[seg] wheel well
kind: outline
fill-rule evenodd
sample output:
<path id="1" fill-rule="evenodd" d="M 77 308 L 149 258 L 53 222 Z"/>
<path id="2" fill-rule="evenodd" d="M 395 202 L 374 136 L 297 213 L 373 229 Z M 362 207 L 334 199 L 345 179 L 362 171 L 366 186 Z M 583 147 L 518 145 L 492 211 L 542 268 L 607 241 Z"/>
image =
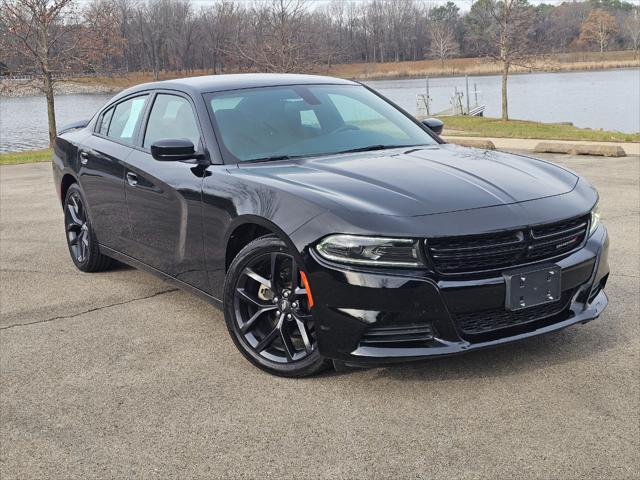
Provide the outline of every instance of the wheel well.
<path id="1" fill-rule="evenodd" d="M 263 226 L 251 223 L 244 224 L 236 228 L 231 235 L 227 243 L 225 269 L 226 272 L 234 259 L 243 247 L 252 241 L 260 237 L 267 235 L 274 234 L 274 232 Z"/>
<path id="2" fill-rule="evenodd" d="M 62 179 L 61 182 L 60 194 L 61 196 L 61 203 L 64 203 L 68 189 L 72 184 L 76 183 L 76 179 L 71 175 L 69 174 L 65 174 Z"/>

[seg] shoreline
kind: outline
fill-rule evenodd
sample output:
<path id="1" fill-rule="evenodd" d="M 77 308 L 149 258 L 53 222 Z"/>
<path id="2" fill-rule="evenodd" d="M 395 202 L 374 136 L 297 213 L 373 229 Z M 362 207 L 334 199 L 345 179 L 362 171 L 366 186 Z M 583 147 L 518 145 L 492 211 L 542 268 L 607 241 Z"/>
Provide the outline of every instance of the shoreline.
<path id="1" fill-rule="evenodd" d="M 314 73 L 333 75 L 339 77 L 363 80 L 393 80 L 403 78 L 423 78 L 427 75 L 434 78 L 450 77 L 455 78 L 465 76 L 487 76 L 500 75 L 502 70 L 501 65 L 490 59 L 484 58 L 454 58 L 447 60 L 444 64 L 438 60 L 420 60 L 395 63 L 383 63 L 338 64 L 328 69 L 317 69 Z M 612 51 L 602 54 L 595 52 L 577 52 L 569 54 L 562 54 L 542 55 L 533 59 L 530 67 L 512 67 L 509 75 L 517 75 L 527 73 L 542 73 L 581 72 L 640 68 L 640 59 L 631 51 Z"/>
<path id="2" fill-rule="evenodd" d="M 327 69 L 311 69 L 304 73 L 333 76 L 360 81 L 406 80 L 429 77 L 436 78 L 486 77 L 500 75 L 501 70 L 499 65 L 485 58 L 472 58 L 470 59 L 450 59 L 445 67 L 435 60 L 410 61 L 395 63 L 385 63 L 339 64 Z M 640 68 L 640 59 L 631 58 L 634 52 L 606 52 L 604 57 L 599 59 L 586 59 L 593 56 L 592 52 L 582 54 L 583 60 L 562 61 L 559 55 L 552 64 L 541 58 L 540 65 L 532 68 L 514 68 L 510 76 L 540 73 L 560 73 L 617 70 L 634 70 Z M 131 74 L 109 77 L 92 77 L 59 81 L 54 86 L 55 95 L 108 94 L 115 94 L 133 85 L 153 81 L 152 74 L 147 72 L 136 72 Z M 35 81 L 1 79 L 0 84 L 0 98 L 13 98 L 43 96 Z M 160 74 L 160 81 L 184 76 L 178 73 Z M 189 76 L 210 75 L 211 72 L 199 71 Z M 224 73 L 238 73 L 231 71 Z"/>
<path id="3" fill-rule="evenodd" d="M 420 79 L 429 76 L 429 78 L 464 78 L 465 76 L 474 77 L 480 77 L 501 76 L 501 69 L 495 69 L 495 71 L 478 72 L 470 73 L 462 71 L 448 72 L 442 73 L 438 72 L 434 73 L 432 72 L 397 75 L 381 73 L 380 75 L 369 75 L 353 77 L 349 77 L 350 80 L 367 81 L 401 80 L 408 79 Z M 636 70 L 640 68 L 640 61 L 629 65 L 613 66 L 580 66 L 564 68 L 537 68 L 517 70 L 509 72 L 509 77 L 533 74 L 557 74 L 583 72 L 581 73 L 621 70 L 619 71 Z"/>
<path id="4" fill-rule="evenodd" d="M 637 66 L 630 66 L 598 68 L 583 68 L 556 70 L 544 70 L 536 69 L 529 71 L 519 71 L 509 73 L 509 77 L 536 74 L 552 74 L 575 73 L 597 72 L 610 71 L 631 71 L 640 69 L 640 61 Z M 478 73 L 472 75 L 462 72 L 457 74 L 445 75 L 429 75 L 429 78 L 447 78 L 458 79 L 467 76 L 471 78 L 500 76 L 500 72 Z M 349 80 L 365 81 L 406 80 L 425 79 L 424 75 L 410 75 L 401 77 L 390 77 L 368 78 L 364 79 L 358 78 L 349 78 Z"/>

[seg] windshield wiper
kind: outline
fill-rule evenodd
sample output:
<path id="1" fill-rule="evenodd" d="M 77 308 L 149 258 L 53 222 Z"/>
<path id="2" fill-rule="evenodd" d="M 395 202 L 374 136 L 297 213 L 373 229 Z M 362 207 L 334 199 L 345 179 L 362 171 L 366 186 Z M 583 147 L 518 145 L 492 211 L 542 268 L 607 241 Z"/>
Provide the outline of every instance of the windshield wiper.
<path id="1" fill-rule="evenodd" d="M 241 162 L 243 163 L 253 163 L 273 161 L 281 160 L 285 160 L 303 157 L 303 155 L 273 155 L 275 156 L 271 156 L 253 159 L 245 160 Z"/>
<path id="2" fill-rule="evenodd" d="M 375 144 L 377 145 L 372 145 L 364 147 L 355 148 L 332 153 L 333 154 L 353 153 L 360 152 L 372 151 L 388 149 L 399 148 L 407 148 L 414 147 L 422 145 L 393 145 Z"/>
<path id="3" fill-rule="evenodd" d="M 276 155 L 252 159 L 242 161 L 241 163 L 256 163 L 301 158 L 314 157 L 328 155 L 335 155 L 347 153 L 351 153 L 371 151 L 400 148 L 409 148 L 423 146 L 427 144 L 401 145 L 378 144 L 372 145 L 335 152 L 319 153 L 304 155 Z"/>

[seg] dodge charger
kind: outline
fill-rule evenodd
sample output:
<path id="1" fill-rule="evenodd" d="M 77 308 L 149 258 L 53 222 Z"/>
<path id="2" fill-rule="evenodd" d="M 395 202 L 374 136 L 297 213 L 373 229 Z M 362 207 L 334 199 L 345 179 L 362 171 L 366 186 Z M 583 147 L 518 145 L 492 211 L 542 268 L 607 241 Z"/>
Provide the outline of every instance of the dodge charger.
<path id="1" fill-rule="evenodd" d="M 221 307 L 230 336 L 240 352 L 256 366 L 276 375 L 295 377 L 309 376 L 328 366 L 371 366 L 461 353 L 520 340 L 596 319 L 608 303 L 604 290 L 608 275 L 608 235 L 598 216 L 598 193 L 583 177 L 549 162 L 520 155 L 453 146 L 439 138 L 444 124 L 435 119 L 420 121 L 364 84 L 329 77 L 302 75 L 249 74 L 209 76 L 156 82 L 130 88 L 112 98 L 91 119 L 64 127 L 55 140 L 53 169 L 71 260 L 83 273 L 109 269 L 117 261 L 149 271 Z"/>

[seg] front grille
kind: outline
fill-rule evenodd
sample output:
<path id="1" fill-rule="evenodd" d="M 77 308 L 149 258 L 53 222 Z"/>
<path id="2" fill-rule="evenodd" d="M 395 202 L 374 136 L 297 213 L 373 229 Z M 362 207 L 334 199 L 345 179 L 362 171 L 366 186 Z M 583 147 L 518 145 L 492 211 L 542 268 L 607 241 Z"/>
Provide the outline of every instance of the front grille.
<path id="1" fill-rule="evenodd" d="M 452 314 L 454 320 L 459 329 L 468 334 L 480 334 L 510 327 L 517 326 L 539 320 L 559 314 L 569 306 L 572 296 L 573 290 L 568 290 L 563 292 L 559 300 L 555 302 L 528 308 L 517 311 L 508 311 L 504 307 L 466 313 L 460 313 Z"/>
<path id="2" fill-rule="evenodd" d="M 589 223 L 589 215 L 546 225 L 496 233 L 467 236 L 431 238 L 426 241 L 427 253 L 436 271 L 445 274 L 459 274 L 495 270 L 541 260 L 553 258 L 570 252 L 583 243 L 586 237 Z"/>
<path id="3" fill-rule="evenodd" d="M 423 324 L 414 324 L 398 326 L 392 326 L 372 327 L 366 330 L 361 340 L 360 344 L 364 346 L 388 347 L 411 346 L 410 344 L 420 344 L 433 339 L 433 330 L 430 324 L 421 323 Z"/>

